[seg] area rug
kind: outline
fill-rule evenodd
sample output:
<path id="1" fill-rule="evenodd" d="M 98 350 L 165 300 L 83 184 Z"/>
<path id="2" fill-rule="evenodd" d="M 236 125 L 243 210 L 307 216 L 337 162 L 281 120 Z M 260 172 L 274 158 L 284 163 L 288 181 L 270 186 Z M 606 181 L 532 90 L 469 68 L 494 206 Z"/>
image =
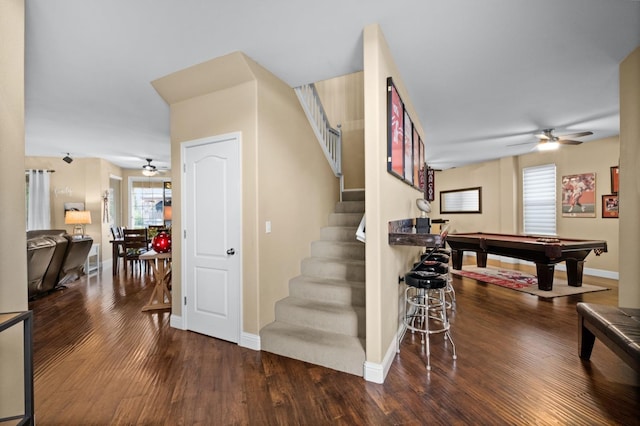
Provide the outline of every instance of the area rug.
<path id="1" fill-rule="evenodd" d="M 478 281 L 484 282 L 545 298 L 552 298 L 577 294 L 609 290 L 608 288 L 583 283 L 581 287 L 577 287 L 569 286 L 566 280 L 555 278 L 553 284 L 553 289 L 549 291 L 539 290 L 537 286 L 537 277 L 524 272 L 494 267 L 489 267 L 483 268 L 475 266 L 463 266 L 463 270 L 450 269 L 451 273 L 457 275 L 474 279 Z"/>

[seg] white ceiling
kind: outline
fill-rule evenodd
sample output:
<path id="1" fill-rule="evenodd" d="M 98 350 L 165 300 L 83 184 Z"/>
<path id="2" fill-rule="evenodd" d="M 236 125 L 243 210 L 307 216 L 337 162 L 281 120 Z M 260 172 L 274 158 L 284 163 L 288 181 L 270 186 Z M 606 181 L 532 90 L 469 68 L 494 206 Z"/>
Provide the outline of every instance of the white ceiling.
<path id="1" fill-rule="evenodd" d="M 26 155 L 40 156 L 100 157 L 125 168 L 141 168 L 145 158 L 153 158 L 156 166 L 170 166 L 169 109 L 149 83 L 162 76 L 235 51 L 242 51 L 293 87 L 362 70 L 362 30 L 367 24 L 380 23 L 425 132 L 427 163 L 434 168 L 445 168 L 529 152 L 537 140 L 531 135 L 544 128 L 555 128 L 558 133 L 589 130 L 595 133 L 585 141 L 619 134 L 618 65 L 640 42 L 640 1 L 634 0 L 367 0 L 325 0 L 321 1 L 267 0 L 26 0 Z"/>

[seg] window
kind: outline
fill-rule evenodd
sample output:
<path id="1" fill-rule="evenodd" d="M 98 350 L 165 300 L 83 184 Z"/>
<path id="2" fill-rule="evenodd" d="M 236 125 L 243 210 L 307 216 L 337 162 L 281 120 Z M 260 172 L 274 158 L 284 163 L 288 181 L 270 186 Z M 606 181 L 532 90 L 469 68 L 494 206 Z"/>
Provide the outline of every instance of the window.
<path id="1" fill-rule="evenodd" d="M 523 170 L 523 215 L 524 233 L 528 234 L 547 235 L 556 235 L 556 168 L 555 164 L 549 164 L 540 166 L 525 168 Z"/>
<path id="2" fill-rule="evenodd" d="M 141 178 L 131 178 L 130 183 L 130 211 L 129 226 L 132 228 L 142 228 L 151 225 L 164 225 L 163 179 Z"/>

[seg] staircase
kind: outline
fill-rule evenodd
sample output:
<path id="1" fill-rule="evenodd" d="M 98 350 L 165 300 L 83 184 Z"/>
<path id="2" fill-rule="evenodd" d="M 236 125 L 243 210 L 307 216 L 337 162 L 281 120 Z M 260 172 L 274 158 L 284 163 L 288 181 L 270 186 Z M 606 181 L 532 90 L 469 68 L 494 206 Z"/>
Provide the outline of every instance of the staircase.
<path id="1" fill-rule="evenodd" d="M 301 275 L 289 280 L 289 296 L 275 303 L 275 322 L 264 327 L 260 332 L 262 350 L 356 375 L 362 376 L 365 359 L 365 245 L 355 239 L 355 233 L 364 212 L 364 191 L 348 191 L 343 194 L 343 201 L 336 204 L 335 212 L 330 215 L 328 226 L 321 229 L 321 239 L 311 243 L 311 257 L 304 259 L 301 265 Z"/>

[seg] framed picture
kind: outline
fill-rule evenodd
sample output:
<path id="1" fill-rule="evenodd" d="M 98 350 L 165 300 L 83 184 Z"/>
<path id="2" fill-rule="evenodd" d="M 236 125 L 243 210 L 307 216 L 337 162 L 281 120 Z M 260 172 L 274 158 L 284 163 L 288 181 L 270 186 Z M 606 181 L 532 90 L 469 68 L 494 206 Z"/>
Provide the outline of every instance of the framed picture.
<path id="1" fill-rule="evenodd" d="M 410 184 L 413 184 L 413 126 L 408 114 L 405 109 L 404 116 L 404 180 Z"/>
<path id="2" fill-rule="evenodd" d="M 416 189 L 421 189 L 420 182 L 421 163 L 420 156 L 420 145 L 419 136 L 417 130 L 414 125 L 413 132 L 413 184 Z"/>
<path id="3" fill-rule="evenodd" d="M 463 213 L 482 213 L 482 187 L 474 187 L 454 190 L 440 191 L 440 214 Z"/>
<path id="4" fill-rule="evenodd" d="M 611 185 L 611 192 L 614 194 L 618 194 L 619 190 L 619 167 L 617 166 L 612 166 L 614 167 L 610 167 Z"/>
<path id="5" fill-rule="evenodd" d="M 609 195 L 602 195 L 602 218 L 619 218 L 618 201 L 618 194 L 611 194 Z"/>
<path id="6" fill-rule="evenodd" d="M 83 202 L 65 202 L 64 205 L 64 209 L 65 213 L 68 211 L 83 211 L 85 210 L 85 206 Z"/>
<path id="7" fill-rule="evenodd" d="M 404 107 L 397 91 L 390 77 L 387 82 L 388 107 L 387 146 L 387 166 L 388 172 L 403 180 L 404 174 L 403 152 L 404 146 Z"/>
<path id="8" fill-rule="evenodd" d="M 583 173 L 585 174 L 567 175 L 562 177 L 561 187 L 562 199 L 562 217 L 596 217 L 596 204 L 595 199 L 596 195 L 596 177 L 595 173 Z"/>
<path id="9" fill-rule="evenodd" d="M 424 161 L 424 147 L 417 129 L 414 125 L 394 83 L 391 77 L 387 77 L 387 168 L 388 172 L 419 191 L 423 191 L 421 184 L 424 180 L 420 175 Z"/>

